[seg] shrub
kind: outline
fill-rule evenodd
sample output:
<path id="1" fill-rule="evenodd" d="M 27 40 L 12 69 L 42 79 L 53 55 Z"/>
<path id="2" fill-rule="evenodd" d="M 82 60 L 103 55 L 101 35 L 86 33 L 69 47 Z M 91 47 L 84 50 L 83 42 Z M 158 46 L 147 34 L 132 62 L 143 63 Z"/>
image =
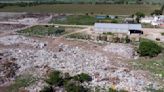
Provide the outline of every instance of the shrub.
<path id="1" fill-rule="evenodd" d="M 164 36 L 164 32 L 162 32 L 161 35 Z"/>
<path id="2" fill-rule="evenodd" d="M 115 35 L 111 32 L 105 32 L 102 34 L 107 35 Z"/>
<path id="3" fill-rule="evenodd" d="M 110 87 L 108 92 L 118 92 L 118 91 L 112 88 L 111 89 Z"/>
<path id="4" fill-rule="evenodd" d="M 63 84 L 63 79 L 61 73 L 58 71 L 54 71 L 50 73 L 48 77 L 48 79 L 46 79 L 46 82 L 51 85 L 60 86 L 64 85 Z"/>
<path id="5" fill-rule="evenodd" d="M 76 33 L 74 34 L 69 35 L 66 37 L 71 38 L 82 39 L 86 40 L 90 40 L 91 38 L 91 36 L 87 34 L 83 33 Z"/>
<path id="6" fill-rule="evenodd" d="M 90 90 L 77 83 L 73 82 L 70 82 L 65 85 L 65 90 L 68 92 L 88 92 Z"/>
<path id="7" fill-rule="evenodd" d="M 58 71 L 54 71 L 52 72 L 48 75 L 48 79 L 46 79 L 46 82 L 50 85 L 47 87 L 43 87 L 45 88 L 40 91 L 41 92 L 52 92 L 55 90 L 51 87 L 63 87 L 66 91 L 67 92 L 88 92 L 90 89 L 83 86 L 82 83 L 85 81 L 90 81 L 92 80 L 90 76 L 87 74 L 82 73 L 78 75 L 72 77 L 68 74 L 70 73 L 62 73 Z"/>
<path id="8" fill-rule="evenodd" d="M 153 15 L 162 15 L 162 10 L 155 10 L 150 14 Z"/>
<path id="9" fill-rule="evenodd" d="M 36 78 L 35 78 L 30 75 L 26 75 L 28 74 L 25 75 L 17 76 L 13 84 L 11 84 L 7 90 L 7 92 L 19 92 L 19 89 L 23 87 L 23 88 L 28 86 L 36 82 Z"/>
<path id="10" fill-rule="evenodd" d="M 154 42 L 150 40 L 144 39 L 142 40 L 141 41 L 139 46 L 139 50 L 138 50 L 141 56 L 148 56 L 152 57 L 156 56 L 160 53 L 161 53 L 162 50 L 160 46 L 159 46 Z"/>
<path id="11" fill-rule="evenodd" d="M 114 19 L 110 22 L 113 23 L 118 23 L 118 21 Z"/>
<path id="12" fill-rule="evenodd" d="M 0 8 L 4 8 L 6 5 L 7 4 L 0 4 Z"/>
<path id="13" fill-rule="evenodd" d="M 125 39 L 126 43 L 130 43 L 130 40 L 128 36 L 126 36 Z"/>
<path id="14" fill-rule="evenodd" d="M 87 74 L 83 73 L 80 74 L 73 77 L 74 80 L 79 81 L 82 83 L 86 81 L 87 82 L 92 80 L 92 77 Z"/>
<path id="15" fill-rule="evenodd" d="M 119 90 L 119 91 L 115 89 L 111 88 L 110 87 L 108 92 L 129 92 L 125 90 Z"/>
<path id="16" fill-rule="evenodd" d="M 51 86 L 49 87 L 45 87 L 39 92 L 53 92 L 53 88 Z"/>

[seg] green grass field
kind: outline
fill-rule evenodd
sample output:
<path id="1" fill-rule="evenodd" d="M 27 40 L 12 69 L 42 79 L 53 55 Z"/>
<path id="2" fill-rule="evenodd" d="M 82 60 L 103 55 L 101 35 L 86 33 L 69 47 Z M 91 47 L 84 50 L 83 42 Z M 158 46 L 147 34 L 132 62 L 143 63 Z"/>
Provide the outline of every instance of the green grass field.
<path id="1" fill-rule="evenodd" d="M 101 4 L 97 5 L 85 4 L 56 4 L 54 5 L 40 5 L 29 7 L 10 6 L 5 7 L 0 9 L 0 12 L 49 12 L 66 13 L 91 13 L 91 12 L 95 14 L 95 13 L 98 14 L 103 14 L 120 15 L 130 15 L 135 13 L 139 11 L 145 13 L 145 14 L 149 14 L 153 12 L 156 9 L 160 9 L 160 6 L 158 5 L 117 5 Z"/>
<path id="2" fill-rule="evenodd" d="M 107 18 L 101 19 L 97 19 L 96 16 L 82 15 L 72 15 L 70 16 L 65 16 L 61 18 L 54 18 L 49 22 L 51 23 L 60 24 L 64 24 L 79 25 L 94 25 L 95 22 L 112 23 L 122 23 L 123 19 L 122 17 L 118 17 L 114 19 L 109 18 L 111 17 L 104 16 Z"/>
<path id="3" fill-rule="evenodd" d="M 54 19 L 52 19 L 51 23 L 62 24 L 70 24 L 75 25 L 73 24 L 80 25 L 92 25 L 96 22 L 96 18 L 92 16 L 79 15 L 75 16 L 77 15 L 73 16 L 72 14 L 72 16 L 68 16 L 63 19 L 58 19 L 60 18 Z"/>

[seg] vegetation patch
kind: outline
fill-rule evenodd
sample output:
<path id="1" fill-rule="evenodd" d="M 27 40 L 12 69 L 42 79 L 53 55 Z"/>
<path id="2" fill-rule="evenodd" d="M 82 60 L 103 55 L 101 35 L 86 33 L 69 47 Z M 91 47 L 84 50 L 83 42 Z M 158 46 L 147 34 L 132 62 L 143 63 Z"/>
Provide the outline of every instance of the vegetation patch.
<path id="1" fill-rule="evenodd" d="M 161 35 L 164 36 L 164 32 L 162 32 Z"/>
<path id="2" fill-rule="evenodd" d="M 102 34 L 107 35 L 115 35 L 113 33 L 109 32 L 105 32 Z"/>
<path id="3" fill-rule="evenodd" d="M 57 28 L 53 26 L 35 26 L 24 30 L 18 31 L 16 32 L 23 34 L 30 35 L 32 35 L 39 36 L 37 35 L 42 36 L 59 36 L 63 34 L 67 33 L 64 28 L 58 27 L 60 28 Z"/>
<path id="4" fill-rule="evenodd" d="M 134 66 L 134 69 L 145 70 L 149 71 L 154 75 L 160 78 L 164 78 L 164 70 L 163 72 L 164 68 L 163 65 L 164 67 L 164 53 L 163 55 L 153 58 L 143 60 L 142 58 L 132 62 Z"/>
<path id="5" fill-rule="evenodd" d="M 53 19 L 51 22 L 51 23 L 62 24 L 66 24 L 79 25 L 92 25 L 96 22 L 96 18 L 92 16 L 84 15 L 70 15 L 72 16 L 68 16 L 61 18 L 57 19 Z"/>
<path id="6" fill-rule="evenodd" d="M 108 92 L 129 92 L 125 90 L 119 90 L 119 91 L 111 88 L 110 87 Z"/>
<path id="7" fill-rule="evenodd" d="M 102 16 L 105 18 L 97 18 L 96 16 L 88 14 L 87 12 L 85 15 L 77 15 L 63 16 L 58 18 L 54 18 L 49 22 L 51 23 L 60 24 L 64 24 L 79 25 L 95 25 L 93 24 L 97 22 L 104 23 L 122 23 L 123 19 L 122 17 L 117 17 L 112 19 L 108 16 L 110 15 Z"/>
<path id="8" fill-rule="evenodd" d="M 44 80 L 50 85 L 48 87 L 44 87 L 44 89 L 39 92 L 52 92 L 56 91 L 52 88 L 52 86 L 59 87 L 64 87 L 67 92 L 89 92 L 89 89 L 83 86 L 82 83 L 86 81 L 88 82 L 92 80 L 91 76 L 87 75 L 89 74 L 82 73 L 75 76 L 70 76 L 69 73 L 62 73 L 59 71 L 52 71 L 48 76 L 48 78 Z"/>
<path id="9" fill-rule="evenodd" d="M 19 92 L 19 89 L 23 87 L 23 88 L 28 86 L 32 84 L 36 81 L 36 78 L 35 78 L 30 75 L 21 75 L 23 76 L 18 76 L 14 82 L 14 83 L 9 86 L 8 91 L 9 92 Z"/>
<path id="10" fill-rule="evenodd" d="M 74 33 L 76 34 L 71 34 L 66 36 L 66 38 L 72 38 L 79 39 L 90 40 L 91 38 L 91 36 L 85 33 Z"/>
<path id="11" fill-rule="evenodd" d="M 48 76 L 48 78 L 44 80 L 50 85 L 45 87 L 39 92 L 55 92 L 55 91 L 54 87 L 58 87 L 62 88 L 67 92 L 93 92 L 93 90 L 84 84 L 91 82 L 89 81 L 92 81 L 92 77 L 89 75 L 85 73 L 82 73 L 74 76 L 70 76 L 69 73 L 63 73 L 59 71 L 52 71 Z M 108 92 L 127 92 L 129 91 L 122 90 L 118 90 L 120 91 L 110 88 L 107 90 L 105 91 Z"/>
<path id="12" fill-rule="evenodd" d="M 91 81 L 92 79 L 92 77 L 87 74 L 83 73 L 82 73 L 80 74 L 79 74 L 73 77 L 74 80 L 79 81 L 82 83 L 86 81 L 87 82 Z"/>
<path id="13" fill-rule="evenodd" d="M 141 39 L 141 42 L 140 42 L 138 51 L 141 57 L 142 56 L 147 56 L 152 57 L 156 56 L 163 51 L 162 50 L 162 49 L 159 45 L 152 41 L 147 39 Z"/>

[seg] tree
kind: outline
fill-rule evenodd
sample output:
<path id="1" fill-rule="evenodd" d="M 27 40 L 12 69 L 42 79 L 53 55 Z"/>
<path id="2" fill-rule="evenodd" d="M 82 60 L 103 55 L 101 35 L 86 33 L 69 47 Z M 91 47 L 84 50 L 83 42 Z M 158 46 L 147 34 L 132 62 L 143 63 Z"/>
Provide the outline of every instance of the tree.
<path id="1" fill-rule="evenodd" d="M 7 4 L 0 4 L 0 8 L 4 8 L 6 5 Z"/>
<path id="2" fill-rule="evenodd" d="M 137 12 L 136 14 L 135 12 L 137 24 L 138 22 L 139 24 L 140 18 L 145 17 L 145 14 L 141 12 Z"/>
<path id="3" fill-rule="evenodd" d="M 155 10 L 150 14 L 153 15 L 162 15 L 162 10 Z"/>

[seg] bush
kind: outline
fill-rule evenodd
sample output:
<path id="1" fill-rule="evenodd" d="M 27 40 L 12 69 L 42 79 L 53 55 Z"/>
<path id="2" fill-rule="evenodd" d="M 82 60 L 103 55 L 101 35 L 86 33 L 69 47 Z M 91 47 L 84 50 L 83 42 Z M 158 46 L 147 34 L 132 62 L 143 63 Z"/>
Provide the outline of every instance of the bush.
<path id="1" fill-rule="evenodd" d="M 49 87 L 45 87 L 39 92 L 53 92 L 53 88 L 51 86 Z"/>
<path id="2" fill-rule="evenodd" d="M 112 88 L 111 89 L 110 87 L 108 92 L 127 92 L 129 91 L 121 90 L 119 91 Z"/>
<path id="3" fill-rule="evenodd" d="M 92 80 L 92 77 L 87 74 L 83 73 L 80 74 L 73 77 L 74 80 L 79 81 L 82 83 L 86 81 L 87 82 Z"/>
<path id="4" fill-rule="evenodd" d="M 83 33 L 77 33 L 69 35 L 68 34 L 67 38 L 73 38 L 86 40 L 90 40 L 91 38 L 91 36 L 87 34 Z"/>
<path id="5" fill-rule="evenodd" d="M 164 32 L 162 32 L 161 35 L 164 36 Z"/>
<path id="6" fill-rule="evenodd" d="M 27 87 L 32 84 L 36 82 L 36 78 L 32 77 L 34 76 L 28 75 L 27 74 L 25 75 L 17 76 L 13 84 L 12 84 L 8 87 L 7 92 L 19 92 L 19 89 L 23 87 L 23 88 L 26 87 Z"/>
<path id="7" fill-rule="evenodd" d="M 6 4 L 0 4 L 0 8 L 2 8 L 6 7 Z"/>
<path id="8" fill-rule="evenodd" d="M 155 10 L 150 14 L 153 15 L 162 15 L 162 10 Z"/>
<path id="9" fill-rule="evenodd" d="M 48 79 L 46 79 L 46 82 L 51 85 L 60 86 L 64 85 L 63 84 L 63 79 L 61 73 L 58 71 L 54 71 L 50 73 L 48 77 Z"/>
<path id="10" fill-rule="evenodd" d="M 81 85 L 77 83 L 71 82 L 69 84 L 68 82 L 66 86 L 65 84 L 65 90 L 68 92 L 88 92 L 90 90 L 86 88 L 85 88 Z"/>
<path id="11" fill-rule="evenodd" d="M 144 39 L 142 40 L 141 41 L 139 46 L 139 50 L 138 50 L 141 56 L 148 56 L 152 57 L 157 56 L 160 52 L 161 54 L 162 48 L 159 46 L 154 42 L 150 40 Z"/>
<path id="12" fill-rule="evenodd" d="M 104 35 L 115 35 L 111 32 L 103 32 Z"/>
<path id="13" fill-rule="evenodd" d="M 118 23 L 118 21 L 114 19 L 110 22 L 113 23 Z"/>
<path id="14" fill-rule="evenodd" d="M 43 87 L 45 88 L 40 91 L 41 92 L 52 92 L 55 90 L 51 87 L 63 87 L 66 91 L 67 92 L 88 92 L 90 89 L 83 86 L 82 83 L 85 81 L 90 81 L 93 79 L 87 74 L 82 73 L 80 74 L 72 77 L 68 74 L 70 73 L 62 73 L 58 71 L 53 71 L 48 75 L 48 79 L 46 79 L 46 82 L 50 85 L 47 87 Z"/>
<path id="15" fill-rule="evenodd" d="M 128 36 L 126 36 L 125 39 L 126 43 L 130 43 L 130 40 Z"/>

